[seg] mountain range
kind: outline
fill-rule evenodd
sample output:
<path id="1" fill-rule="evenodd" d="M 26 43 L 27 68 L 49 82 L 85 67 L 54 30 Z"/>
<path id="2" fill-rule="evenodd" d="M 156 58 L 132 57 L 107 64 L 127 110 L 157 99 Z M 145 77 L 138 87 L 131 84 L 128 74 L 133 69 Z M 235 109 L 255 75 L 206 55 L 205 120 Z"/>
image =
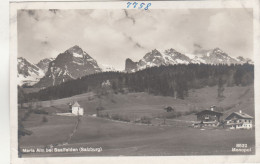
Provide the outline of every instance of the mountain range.
<path id="1" fill-rule="evenodd" d="M 137 62 L 135 62 L 128 58 L 125 63 L 125 71 L 128 72 L 133 72 L 144 69 L 148 67 L 151 67 L 163 65 L 187 64 L 193 63 L 196 64 L 210 64 L 214 65 L 221 64 L 241 64 L 249 62 L 247 63 L 253 64 L 253 61 L 250 59 L 244 58 L 240 56 L 236 58 L 231 57 L 220 49 L 221 48 L 217 48 L 210 50 L 204 50 L 196 51 L 192 54 L 183 54 L 171 48 L 162 52 L 161 52 L 156 49 L 152 50 L 152 51 L 147 53 L 144 57 Z"/>
<path id="2" fill-rule="evenodd" d="M 36 64 L 30 62 L 24 58 L 20 57 L 18 59 L 18 85 L 25 85 L 32 86 L 40 88 L 57 85 L 61 83 L 72 79 L 76 79 L 86 75 L 109 71 L 117 71 L 112 66 L 102 65 L 100 64 L 88 54 L 83 50 L 79 46 L 75 45 L 64 52 L 59 54 L 56 58 L 49 58 L 43 59 Z M 218 48 L 213 49 L 209 50 L 198 50 L 191 54 L 183 54 L 172 48 L 161 52 L 159 50 L 155 49 L 145 54 L 144 57 L 137 62 L 132 61 L 130 58 L 127 58 L 125 62 L 125 72 L 133 72 L 141 70 L 150 67 L 165 65 L 188 64 L 193 63 L 202 64 L 239 64 L 248 63 L 253 64 L 253 61 L 249 59 L 241 57 L 234 58 L 230 56 Z"/>

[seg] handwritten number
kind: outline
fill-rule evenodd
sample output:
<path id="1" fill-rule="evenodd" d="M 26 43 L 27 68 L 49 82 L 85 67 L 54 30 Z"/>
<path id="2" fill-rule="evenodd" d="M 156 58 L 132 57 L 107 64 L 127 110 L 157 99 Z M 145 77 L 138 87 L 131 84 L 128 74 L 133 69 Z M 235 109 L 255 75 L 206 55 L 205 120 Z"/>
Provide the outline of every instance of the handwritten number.
<path id="1" fill-rule="evenodd" d="M 141 9 L 145 4 L 146 3 L 141 3 L 139 9 Z"/>
<path id="2" fill-rule="evenodd" d="M 129 8 L 132 3 L 130 2 L 127 3 L 127 8 Z"/>
<path id="3" fill-rule="evenodd" d="M 148 7 L 151 6 L 151 3 L 148 3 L 146 7 L 143 9 L 148 10 Z"/>
<path id="4" fill-rule="evenodd" d="M 134 7 L 135 9 L 138 3 L 136 2 L 133 3 Z"/>
<path id="5" fill-rule="evenodd" d="M 127 8 L 129 8 L 132 4 L 134 9 L 135 8 L 136 8 L 138 4 L 137 2 L 133 2 L 135 3 L 128 2 L 127 4 Z M 149 6 L 151 6 L 151 3 L 148 3 L 144 9 L 144 10 L 148 10 Z M 142 9 L 145 5 L 145 3 L 141 3 L 139 7 L 139 9 Z"/>

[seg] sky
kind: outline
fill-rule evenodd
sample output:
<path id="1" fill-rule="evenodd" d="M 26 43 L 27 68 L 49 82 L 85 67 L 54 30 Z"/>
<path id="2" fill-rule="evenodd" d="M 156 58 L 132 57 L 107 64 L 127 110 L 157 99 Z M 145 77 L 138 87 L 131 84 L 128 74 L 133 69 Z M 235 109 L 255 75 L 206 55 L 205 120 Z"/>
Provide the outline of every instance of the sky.
<path id="1" fill-rule="evenodd" d="M 126 58 L 130 58 L 134 61 L 138 61 L 148 52 L 154 49 L 162 51 L 172 48 L 182 53 L 193 53 L 198 47 L 202 49 L 212 49 L 218 47 L 228 54 L 233 57 L 241 56 L 253 59 L 253 29 L 252 10 L 238 9 L 167 9 L 135 10 L 137 9 L 121 10 L 117 9 L 111 10 L 97 9 L 95 10 L 19 10 L 17 15 L 18 39 L 18 56 L 23 57 L 33 63 L 36 63 L 45 58 L 55 57 L 66 50 L 75 45 L 79 46 L 100 64 L 112 66 L 119 70 L 123 70 L 125 66 L 125 62 Z"/>

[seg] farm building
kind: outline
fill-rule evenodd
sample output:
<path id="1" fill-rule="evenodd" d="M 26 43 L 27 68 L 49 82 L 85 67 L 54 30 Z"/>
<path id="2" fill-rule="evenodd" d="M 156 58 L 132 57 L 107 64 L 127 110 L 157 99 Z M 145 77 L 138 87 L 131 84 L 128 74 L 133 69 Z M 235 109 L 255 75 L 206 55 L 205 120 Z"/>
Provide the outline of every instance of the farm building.
<path id="1" fill-rule="evenodd" d="M 78 102 L 77 101 L 73 103 L 68 104 L 70 105 L 70 107 L 72 114 L 79 115 L 83 115 L 84 113 L 84 109 L 80 106 Z"/>
<path id="2" fill-rule="evenodd" d="M 252 129 L 253 125 L 253 117 L 245 113 L 244 114 L 241 110 L 238 112 L 234 112 L 229 115 L 225 120 L 227 121 L 225 125 L 231 129 Z"/>
<path id="3" fill-rule="evenodd" d="M 223 113 L 215 111 L 214 110 L 215 106 L 211 106 L 209 110 L 204 110 L 200 112 L 199 112 L 195 115 L 197 115 L 197 121 L 198 121 L 202 124 L 200 125 L 207 126 L 218 126 L 219 124 L 220 118 L 223 114 Z"/>

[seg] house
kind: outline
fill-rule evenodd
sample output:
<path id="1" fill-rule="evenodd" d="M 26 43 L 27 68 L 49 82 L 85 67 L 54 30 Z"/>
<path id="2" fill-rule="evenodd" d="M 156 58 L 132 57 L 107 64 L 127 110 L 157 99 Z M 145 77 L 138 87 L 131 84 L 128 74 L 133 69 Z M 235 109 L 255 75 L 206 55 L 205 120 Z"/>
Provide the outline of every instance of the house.
<path id="1" fill-rule="evenodd" d="M 245 113 L 244 114 L 241 110 L 238 112 L 234 112 L 229 115 L 225 120 L 226 120 L 226 126 L 230 128 L 231 129 L 252 129 L 253 125 L 253 117 Z"/>
<path id="2" fill-rule="evenodd" d="M 215 106 L 211 106 L 210 109 L 204 110 L 200 112 L 199 112 L 195 115 L 197 115 L 197 121 L 199 121 L 201 126 L 218 126 L 220 121 L 220 117 L 224 114 L 223 113 L 215 111 Z"/>
<path id="3" fill-rule="evenodd" d="M 83 115 L 84 113 L 84 109 L 80 106 L 78 102 L 77 101 L 72 104 L 71 102 L 70 106 L 72 114 L 79 115 Z"/>

